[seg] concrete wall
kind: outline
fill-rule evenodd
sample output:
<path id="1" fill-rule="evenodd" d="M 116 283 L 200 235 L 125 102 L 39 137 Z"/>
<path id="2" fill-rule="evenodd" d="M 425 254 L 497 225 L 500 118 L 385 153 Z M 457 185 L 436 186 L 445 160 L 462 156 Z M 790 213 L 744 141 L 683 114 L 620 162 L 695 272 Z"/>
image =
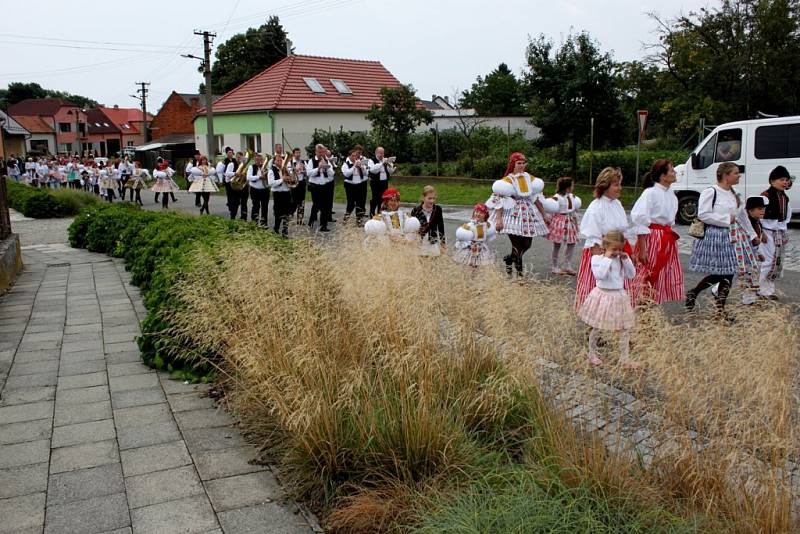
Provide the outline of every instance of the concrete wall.
<path id="1" fill-rule="evenodd" d="M 498 128 L 506 132 L 510 128 L 511 133 L 518 131 L 522 131 L 526 139 L 530 140 L 534 140 L 539 138 L 541 134 L 539 128 L 531 125 L 526 117 L 467 117 L 468 124 L 476 120 L 481 122 L 480 127 Z M 439 116 L 434 118 L 434 122 L 429 125 L 418 128 L 418 131 L 426 131 L 437 126 L 440 130 L 457 128 L 460 123 L 458 117 L 444 116 Z"/>
<path id="2" fill-rule="evenodd" d="M 16 277 L 23 267 L 19 239 L 17 234 L 11 234 L 7 239 L 0 241 L 0 293 L 8 289 Z"/>

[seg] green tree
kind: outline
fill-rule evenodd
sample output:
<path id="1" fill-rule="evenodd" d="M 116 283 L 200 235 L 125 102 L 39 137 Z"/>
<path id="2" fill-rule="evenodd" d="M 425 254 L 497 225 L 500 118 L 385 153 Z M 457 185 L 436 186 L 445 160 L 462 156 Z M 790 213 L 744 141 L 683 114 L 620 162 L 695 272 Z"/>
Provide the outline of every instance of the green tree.
<path id="1" fill-rule="evenodd" d="M 42 88 L 38 83 L 10 82 L 7 89 L 0 89 L 0 108 L 5 110 L 10 106 L 26 99 L 39 98 L 62 98 L 70 101 L 83 108 L 90 107 L 96 107 L 98 104 L 95 100 L 79 95 L 72 94 L 67 92 L 47 89 Z"/>
<path id="2" fill-rule="evenodd" d="M 464 92 L 460 100 L 460 107 L 465 108 L 474 108 L 480 116 L 518 116 L 524 114 L 522 87 L 520 83 L 505 63 L 501 63 L 498 67 L 484 78 L 478 76 L 476 82 L 472 85 L 471 89 Z"/>
<path id="3" fill-rule="evenodd" d="M 421 106 L 412 86 L 406 85 L 397 88 L 382 87 L 380 91 L 381 99 L 381 105 L 373 104 L 367 116 L 371 123 L 378 140 L 384 144 L 389 151 L 405 159 L 409 154 L 409 136 L 418 126 L 430 124 L 433 120 L 431 112 Z"/>
<path id="4" fill-rule="evenodd" d="M 651 14 L 658 27 L 658 41 L 652 44 L 649 62 L 667 75 L 661 79 L 662 111 L 670 129 L 685 135 L 695 129 L 699 118 L 704 117 L 709 124 L 756 117 L 759 112 L 781 115 L 800 114 L 797 88 L 800 83 L 800 2 L 796 0 L 724 0 L 716 7 L 703 9 L 670 20 Z"/>
<path id="5" fill-rule="evenodd" d="M 609 53 L 601 53 L 596 43 L 585 33 L 569 35 L 558 50 L 554 50 L 552 41 L 541 35 L 535 39 L 530 39 L 527 51 L 527 71 L 525 75 L 530 110 L 534 124 L 541 129 L 542 136 L 541 143 L 548 147 L 569 143 L 573 173 L 577 167 L 577 157 L 578 145 L 587 141 L 590 133 L 590 118 L 595 117 L 595 138 L 599 145 L 616 146 L 622 141 L 624 120 L 620 111 L 618 91 L 616 87 L 615 66 Z"/>
<path id="6" fill-rule="evenodd" d="M 226 93 L 287 56 L 286 41 L 288 35 L 282 26 L 277 16 L 270 16 L 266 23 L 257 28 L 249 28 L 244 34 L 237 34 L 218 46 L 211 72 L 213 93 L 220 95 Z M 204 92 L 204 84 L 200 85 L 200 92 Z"/>

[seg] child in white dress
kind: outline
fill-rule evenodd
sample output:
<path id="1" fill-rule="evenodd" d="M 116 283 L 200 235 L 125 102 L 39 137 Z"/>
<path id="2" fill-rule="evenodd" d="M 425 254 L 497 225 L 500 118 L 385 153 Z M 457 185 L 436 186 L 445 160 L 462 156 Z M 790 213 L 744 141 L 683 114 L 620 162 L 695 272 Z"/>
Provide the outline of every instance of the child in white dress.
<path id="1" fill-rule="evenodd" d="M 475 204 L 471 220 L 457 229 L 454 259 L 459 263 L 476 268 L 480 266 L 493 264 L 495 260 L 494 254 L 486 244 L 497 236 L 493 223 L 489 220 L 489 210 L 484 203 Z"/>

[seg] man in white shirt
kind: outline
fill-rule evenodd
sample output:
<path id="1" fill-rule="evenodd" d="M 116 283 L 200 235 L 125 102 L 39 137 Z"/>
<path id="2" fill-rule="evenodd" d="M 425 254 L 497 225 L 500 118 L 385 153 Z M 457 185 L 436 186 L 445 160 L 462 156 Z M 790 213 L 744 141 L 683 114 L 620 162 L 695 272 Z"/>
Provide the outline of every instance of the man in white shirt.
<path id="1" fill-rule="evenodd" d="M 250 197 L 252 200 L 251 221 L 256 222 L 260 225 L 266 227 L 268 224 L 268 206 L 270 198 L 270 190 L 267 184 L 267 177 L 262 175 L 263 158 L 261 154 L 256 154 L 254 163 L 248 166 L 247 171 L 247 181 L 248 179 Z"/>
<path id="2" fill-rule="evenodd" d="M 333 167 L 325 156 L 326 147 L 319 143 L 315 148 L 315 156 L 309 160 L 306 167 L 309 184 L 308 187 L 312 197 L 312 207 L 308 226 L 312 227 L 316 224 L 318 213 L 320 220 L 320 232 L 329 232 L 328 224 L 332 208 L 333 198 L 332 194 L 333 190 L 328 184 L 334 180 L 335 171 Z"/>
<path id="3" fill-rule="evenodd" d="M 347 221 L 355 208 L 357 224 L 361 225 L 366 212 L 367 183 L 369 179 L 367 167 L 367 163 L 362 156 L 362 147 L 358 145 L 352 149 L 342 165 L 341 169 L 344 176 L 344 184 L 347 200 L 344 220 Z"/>
<path id="4" fill-rule="evenodd" d="M 380 210 L 383 192 L 388 188 L 388 184 L 391 174 L 393 174 L 395 169 L 393 163 L 385 158 L 385 152 L 383 147 L 377 147 L 375 151 L 375 157 L 369 160 L 369 172 L 371 196 L 370 203 L 370 217 L 374 216 L 375 213 Z"/>
<path id="5" fill-rule="evenodd" d="M 297 185 L 292 191 L 292 213 L 296 215 L 296 223 L 301 225 L 304 217 L 304 205 L 306 193 L 306 162 L 302 159 L 300 147 L 292 149 L 292 157 L 287 163 L 287 172 L 294 175 L 297 179 Z"/>

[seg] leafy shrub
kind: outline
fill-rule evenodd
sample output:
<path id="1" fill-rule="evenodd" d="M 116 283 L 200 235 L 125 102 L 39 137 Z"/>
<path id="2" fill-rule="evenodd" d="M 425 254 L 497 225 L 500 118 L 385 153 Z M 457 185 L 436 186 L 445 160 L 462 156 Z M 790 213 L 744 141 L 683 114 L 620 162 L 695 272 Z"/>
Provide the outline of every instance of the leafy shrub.
<path id="1" fill-rule="evenodd" d="M 167 213 L 149 212 L 131 204 L 101 204 L 82 210 L 69 229 L 70 245 L 123 258 L 132 276 L 132 281 L 141 288 L 148 315 L 142 323 L 142 335 L 138 340 L 144 362 L 150 366 L 176 373 L 188 378 L 201 379 L 210 375 L 212 368 L 207 365 L 187 365 L 186 360 L 175 361 L 175 354 L 195 350 L 182 344 L 180 340 L 170 340 L 159 335 L 170 327 L 165 315 L 182 305 L 169 291 L 176 281 L 184 277 L 190 268 L 188 257 L 198 248 L 214 249 L 234 235 L 276 250 L 290 247 L 290 244 L 255 226 L 216 217 L 199 218 L 172 212 Z"/>
<path id="2" fill-rule="evenodd" d="M 22 213 L 27 217 L 38 218 L 48 218 L 74 216 L 84 207 L 99 204 L 99 199 L 93 195 L 84 192 L 65 189 L 57 190 L 33 188 L 27 185 L 8 181 L 7 186 L 10 207 Z"/>
<path id="3" fill-rule="evenodd" d="M 488 156 L 474 161 L 474 170 L 472 176 L 479 178 L 482 178 L 496 180 L 502 177 L 507 167 L 507 162 L 506 158 L 495 156 Z"/>

